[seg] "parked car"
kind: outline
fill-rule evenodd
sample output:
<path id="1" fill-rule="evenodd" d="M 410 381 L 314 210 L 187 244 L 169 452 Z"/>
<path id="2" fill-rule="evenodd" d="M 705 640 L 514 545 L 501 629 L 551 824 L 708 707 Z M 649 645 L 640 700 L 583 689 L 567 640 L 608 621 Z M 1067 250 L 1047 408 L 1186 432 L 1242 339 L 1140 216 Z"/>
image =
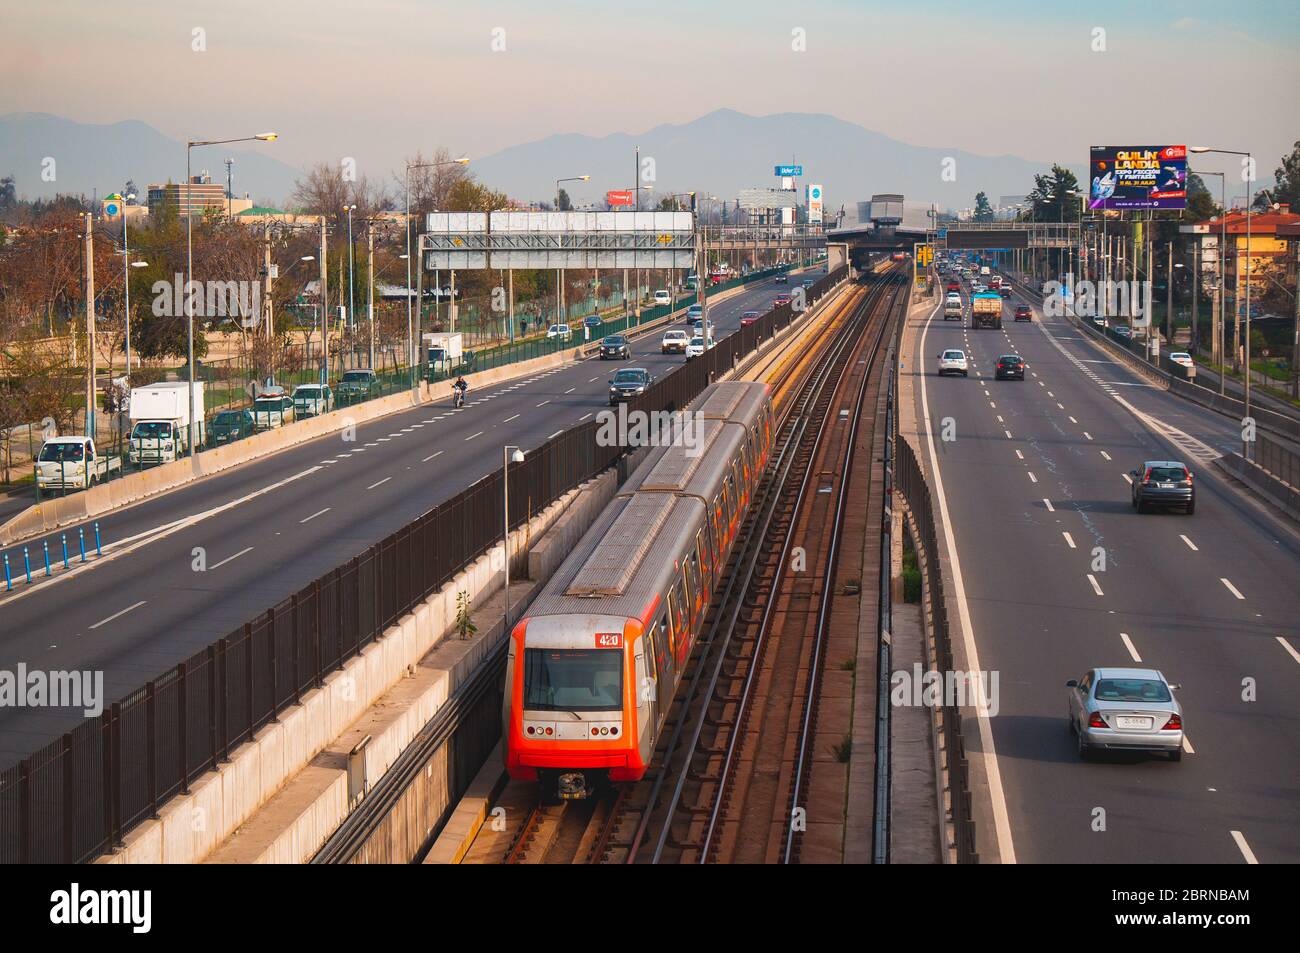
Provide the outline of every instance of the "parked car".
<path id="1" fill-rule="evenodd" d="M 254 400 L 252 411 L 255 427 L 259 430 L 272 429 L 293 421 L 295 417 L 294 400 L 285 393 L 283 388 L 277 386 L 266 390 Z"/>
<path id="2" fill-rule="evenodd" d="M 599 314 L 592 314 L 587 316 L 583 320 L 584 327 L 594 330 L 599 329 L 604 323 Z"/>
<path id="3" fill-rule="evenodd" d="M 548 329 L 546 336 L 548 340 L 557 339 L 563 341 L 571 340 L 572 330 L 567 323 L 552 324 Z"/>
<path id="4" fill-rule="evenodd" d="M 1171 352 L 1168 356 L 1170 361 L 1181 365 L 1188 368 L 1194 368 L 1194 362 L 1189 352 Z"/>
<path id="5" fill-rule="evenodd" d="M 1184 728 L 1181 709 L 1173 694 L 1181 686 L 1169 683 L 1160 671 L 1152 669 L 1122 668 L 1097 668 L 1088 671 L 1081 679 L 1066 681 L 1068 692 L 1067 713 L 1070 729 L 1075 736 L 1079 758 L 1086 760 L 1095 749 L 1167 753 L 1172 761 L 1181 761 Z"/>
<path id="6" fill-rule="evenodd" d="M 122 462 L 120 457 L 110 456 L 97 450 L 94 439 L 81 435 L 46 438 L 37 456 L 35 464 L 35 475 L 38 488 L 42 490 L 86 489 L 110 478 L 113 472 L 121 469 Z"/>
<path id="7" fill-rule="evenodd" d="M 1028 321 L 1032 322 L 1033 318 L 1033 313 L 1031 308 L 1026 305 L 1020 305 L 1015 308 L 1014 321 Z"/>
<path id="8" fill-rule="evenodd" d="M 940 377 L 950 373 L 959 374 L 964 377 L 968 377 L 968 363 L 964 351 L 957 349 L 947 349 L 939 355 L 939 366 L 938 373 Z"/>
<path id="9" fill-rule="evenodd" d="M 663 336 L 661 344 L 661 352 L 666 354 L 669 353 L 684 353 L 690 337 L 685 331 L 678 329 L 674 329 L 666 332 Z"/>
<path id="10" fill-rule="evenodd" d="M 381 388 L 380 383 L 374 371 L 369 369 L 356 369 L 345 372 L 337 387 L 336 398 L 339 405 L 346 405 L 373 398 L 379 395 Z"/>
<path id="11" fill-rule="evenodd" d="M 624 368 L 617 371 L 610 380 L 609 391 L 609 402 L 611 406 L 630 399 L 643 393 L 655 381 L 653 376 L 646 368 Z"/>
<path id="12" fill-rule="evenodd" d="M 1192 473 L 1179 461 L 1156 461 L 1145 461 L 1140 468 L 1129 472 L 1131 487 L 1131 504 L 1141 514 L 1150 506 L 1181 506 L 1188 515 L 1195 513 L 1195 490 Z"/>
<path id="13" fill-rule="evenodd" d="M 756 323 L 761 316 L 761 312 L 751 310 L 743 312 L 740 318 L 740 326 L 743 327 Z"/>
<path id="14" fill-rule="evenodd" d="M 604 338 L 601 344 L 600 353 L 600 359 L 630 359 L 630 347 L 627 337 L 620 335 L 611 335 Z"/>
<path id="15" fill-rule="evenodd" d="M 304 419 L 330 412 L 333 408 L 334 402 L 333 393 L 328 385 L 316 383 L 298 385 L 293 394 L 294 419 Z"/>
<path id="16" fill-rule="evenodd" d="M 256 429 L 252 413 L 246 409 L 221 411 L 214 417 L 208 429 L 209 438 L 214 445 L 228 443 L 241 439 L 252 434 Z"/>
<path id="17" fill-rule="evenodd" d="M 1024 381 L 1026 365 L 1021 356 L 1014 354 L 1006 354 L 998 357 L 995 372 L 995 380 L 1012 379 L 1018 379 Z"/>
<path id="18" fill-rule="evenodd" d="M 655 291 L 653 295 L 653 301 L 655 305 L 672 305 L 672 297 L 669 291 L 664 289 L 660 289 Z"/>

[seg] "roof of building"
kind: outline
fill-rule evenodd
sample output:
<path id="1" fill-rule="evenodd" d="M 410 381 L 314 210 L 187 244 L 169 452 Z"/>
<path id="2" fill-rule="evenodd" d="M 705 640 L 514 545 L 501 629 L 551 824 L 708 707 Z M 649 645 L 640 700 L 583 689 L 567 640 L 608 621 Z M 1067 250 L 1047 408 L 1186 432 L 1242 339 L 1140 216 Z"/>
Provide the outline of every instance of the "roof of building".
<path id="1" fill-rule="evenodd" d="M 1287 205 L 1283 204 L 1276 210 L 1271 209 L 1263 212 L 1252 212 L 1249 217 L 1250 231 L 1255 234 L 1274 234 L 1279 226 L 1300 223 L 1300 214 L 1292 213 Z M 1226 226 L 1226 231 L 1231 234 L 1245 234 L 1247 230 L 1247 216 L 1245 210 L 1233 209 L 1222 219 L 1218 217 L 1195 223 L 1196 226 L 1205 226 L 1216 232 Z"/>

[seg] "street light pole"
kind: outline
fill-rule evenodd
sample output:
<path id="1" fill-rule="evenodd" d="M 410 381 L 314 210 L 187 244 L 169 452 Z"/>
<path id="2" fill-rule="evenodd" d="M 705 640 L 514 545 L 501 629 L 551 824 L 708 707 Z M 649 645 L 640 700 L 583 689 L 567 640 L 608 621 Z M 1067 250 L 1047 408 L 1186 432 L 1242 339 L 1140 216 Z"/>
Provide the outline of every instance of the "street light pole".
<path id="1" fill-rule="evenodd" d="M 406 164 L 404 180 L 405 192 L 405 217 L 407 270 L 405 296 L 407 300 L 408 322 L 408 367 L 412 369 L 412 387 L 419 386 L 414 371 L 416 353 L 414 319 L 411 298 L 411 220 L 409 176 L 412 169 L 426 169 L 458 164 L 465 165 L 470 161 L 466 155 L 453 160 L 429 163 Z M 421 261 L 421 277 L 423 268 Z"/>
<path id="2" fill-rule="evenodd" d="M 354 276 L 354 251 L 352 227 L 352 212 L 358 207 L 354 204 L 344 206 L 344 210 L 347 211 L 349 256 L 349 288 L 348 327 L 355 327 Z"/>
<path id="3" fill-rule="evenodd" d="M 524 454 L 519 446 L 507 445 L 503 447 L 503 566 L 504 572 L 503 595 L 503 637 L 509 634 L 510 600 L 509 596 L 510 576 L 510 552 L 508 468 L 510 461 L 520 465 L 524 460 Z"/>
<path id="4" fill-rule="evenodd" d="M 198 409 L 196 405 L 193 383 L 195 378 L 192 285 L 192 222 L 193 218 L 192 197 L 192 173 L 191 154 L 194 147 L 249 141 L 275 141 L 278 134 L 271 132 L 248 137 L 243 137 L 221 140 L 188 140 L 186 144 L 187 152 L 187 169 L 184 188 L 187 242 L 187 262 L 185 294 L 187 327 L 187 380 L 189 395 L 189 440 L 188 453 L 193 456 L 197 447 Z"/>

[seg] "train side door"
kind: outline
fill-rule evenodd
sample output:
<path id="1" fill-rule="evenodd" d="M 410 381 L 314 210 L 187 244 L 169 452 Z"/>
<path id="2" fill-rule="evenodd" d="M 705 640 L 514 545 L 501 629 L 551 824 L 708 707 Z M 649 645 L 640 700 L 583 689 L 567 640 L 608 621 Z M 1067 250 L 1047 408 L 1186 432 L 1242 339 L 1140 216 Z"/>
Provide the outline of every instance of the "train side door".
<path id="1" fill-rule="evenodd" d="M 657 711 L 660 720 L 666 715 L 673 697 L 675 685 L 675 662 L 671 648 L 668 642 L 668 617 L 665 613 L 651 627 L 648 639 L 655 658 L 657 677 L 656 683 L 657 693 Z M 656 724 L 656 733 L 660 725 Z"/>
<path id="2" fill-rule="evenodd" d="M 635 683 L 637 687 L 638 750 L 644 764 L 648 765 L 653 754 L 654 741 L 657 731 L 658 704 L 654 650 L 651 639 L 646 637 L 636 639 L 635 668 Z"/>

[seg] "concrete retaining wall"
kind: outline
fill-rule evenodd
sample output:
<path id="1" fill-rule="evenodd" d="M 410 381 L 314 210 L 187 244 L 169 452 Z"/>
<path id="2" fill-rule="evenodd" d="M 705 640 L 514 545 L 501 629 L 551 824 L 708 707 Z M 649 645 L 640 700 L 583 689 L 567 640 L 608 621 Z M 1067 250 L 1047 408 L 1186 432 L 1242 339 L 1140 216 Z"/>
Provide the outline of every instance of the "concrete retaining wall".
<path id="1" fill-rule="evenodd" d="M 124 846 L 100 863 L 190 863 L 202 861 L 222 846 L 223 859 L 297 863 L 310 857 L 348 813 L 345 753 L 368 732 L 372 736 L 365 757 L 366 778 L 378 779 L 463 680 L 486 651 L 491 632 L 500 638 L 500 624 L 483 624 L 478 637 L 468 641 L 448 639 L 449 659 L 438 666 L 430 685 L 382 727 L 357 722 L 375 714 L 369 710 L 413 673 L 423 658 L 451 632 L 456 615 L 456 593 L 467 590 L 479 609 L 502 584 L 502 547 L 498 546 L 477 560 L 338 670 L 325 678 L 323 687 L 305 694 L 300 705 L 291 708 L 232 753 L 229 761 L 192 784 L 190 794 L 167 801 L 157 819 L 146 821 L 127 835 Z M 570 508 L 587 515 L 588 524 L 612 498 L 618 480 L 611 470 L 559 499 L 511 535 L 512 563 L 521 557 L 531 538 L 540 538 Z M 256 812 L 283 791 L 276 828 L 260 827 Z M 239 829 L 262 836 L 226 847 L 222 843 Z"/>

